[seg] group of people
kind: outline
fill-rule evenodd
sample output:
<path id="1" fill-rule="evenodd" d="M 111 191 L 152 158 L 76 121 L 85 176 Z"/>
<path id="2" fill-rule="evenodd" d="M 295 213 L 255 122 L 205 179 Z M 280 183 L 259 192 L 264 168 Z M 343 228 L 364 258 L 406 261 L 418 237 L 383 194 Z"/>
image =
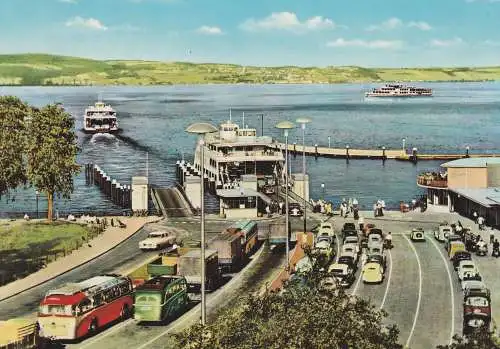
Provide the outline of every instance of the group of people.
<path id="1" fill-rule="evenodd" d="M 314 213 L 319 213 L 329 215 L 333 215 L 333 203 L 325 200 L 321 199 L 315 202 L 315 201 L 311 199 L 310 202 L 312 204 Z"/>
<path id="2" fill-rule="evenodd" d="M 482 230 L 485 228 L 485 222 L 486 222 L 485 218 L 480 215 L 478 215 L 477 211 L 473 211 L 473 218 L 475 222 L 478 226 L 479 229 Z"/>
<path id="3" fill-rule="evenodd" d="M 464 243 L 467 250 L 473 252 L 484 251 L 486 255 L 488 248 L 488 243 L 482 238 L 480 234 L 475 234 L 469 229 L 463 227 L 460 221 L 457 222 L 459 223 L 451 225 L 453 232 L 461 237 Z M 492 246 L 492 256 L 499 257 L 500 255 L 500 243 L 492 230 L 490 233 L 490 238 L 489 242 Z"/>

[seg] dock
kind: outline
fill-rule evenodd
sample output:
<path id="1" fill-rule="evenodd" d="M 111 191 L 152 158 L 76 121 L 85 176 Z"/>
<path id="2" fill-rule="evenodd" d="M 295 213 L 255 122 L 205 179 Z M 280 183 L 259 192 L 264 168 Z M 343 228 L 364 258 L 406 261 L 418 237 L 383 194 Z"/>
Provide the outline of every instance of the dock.
<path id="1" fill-rule="evenodd" d="M 334 148 L 318 146 L 314 146 L 305 146 L 306 156 L 346 159 L 346 160 L 353 159 L 393 160 L 416 162 L 430 160 L 440 160 L 449 161 L 464 158 L 495 157 L 500 157 L 500 153 L 469 153 L 468 149 L 460 153 L 419 153 L 417 148 L 413 148 L 410 154 L 401 149 L 386 149 L 384 146 L 376 149 L 354 149 L 347 146 L 344 148 Z M 294 155 L 303 155 L 303 146 L 298 144 L 288 144 L 288 151 Z M 280 149 L 284 152 L 285 148 L 285 143 L 275 143 L 270 147 L 276 150 Z"/>

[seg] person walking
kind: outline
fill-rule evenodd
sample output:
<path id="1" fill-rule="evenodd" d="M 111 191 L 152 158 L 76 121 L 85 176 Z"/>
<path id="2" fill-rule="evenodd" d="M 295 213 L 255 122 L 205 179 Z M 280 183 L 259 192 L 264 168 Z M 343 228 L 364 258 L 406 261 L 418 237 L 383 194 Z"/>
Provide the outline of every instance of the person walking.
<path id="1" fill-rule="evenodd" d="M 479 230 L 483 230 L 484 228 L 484 221 L 485 221 L 483 217 L 481 216 L 479 216 L 477 220 L 478 225 L 479 229 Z"/>
<path id="2" fill-rule="evenodd" d="M 474 209 L 472 216 L 473 214 L 473 219 L 476 224 L 478 220 L 478 214 Z"/>
<path id="3" fill-rule="evenodd" d="M 359 225 L 360 232 L 361 231 L 363 231 L 364 227 L 364 217 L 362 216 L 360 216 L 358 221 Z"/>

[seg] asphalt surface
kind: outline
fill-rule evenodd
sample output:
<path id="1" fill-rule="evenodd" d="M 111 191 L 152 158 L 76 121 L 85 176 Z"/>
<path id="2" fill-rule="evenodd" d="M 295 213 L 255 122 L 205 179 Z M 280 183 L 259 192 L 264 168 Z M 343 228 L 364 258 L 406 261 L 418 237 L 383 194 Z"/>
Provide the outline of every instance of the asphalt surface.
<path id="1" fill-rule="evenodd" d="M 394 248 L 387 252 L 388 263 L 384 282 L 379 285 L 364 285 L 360 279 L 361 269 L 360 264 L 354 284 L 349 288 L 348 292 L 370 300 L 376 308 L 381 308 L 388 312 L 387 323 L 396 323 L 400 331 L 399 341 L 414 349 L 427 349 L 449 343 L 453 334 L 460 334 L 462 330 L 462 292 L 455 272 L 447 257 L 442 243 L 437 242 L 431 233 L 437 226 L 436 222 L 426 224 L 424 217 L 412 217 L 407 215 L 398 220 L 375 220 L 365 219 L 365 223 L 374 223 L 385 232 L 392 231 Z M 0 320 L 32 313 L 45 292 L 66 282 L 78 281 L 100 273 L 111 272 L 139 263 L 155 253 L 142 253 L 137 247 L 139 240 L 143 239 L 151 229 L 147 227 L 117 248 L 89 263 L 54 280 L 0 303 Z M 139 326 L 131 320 L 116 324 L 95 337 L 67 347 L 80 349 L 91 348 L 112 348 L 127 347 L 143 349 L 148 348 L 168 348 L 173 346 L 170 334 L 196 321 L 197 317 L 192 316 L 188 319 L 181 319 L 165 326 Z M 260 257 L 245 275 L 241 273 L 237 274 L 238 284 L 223 293 L 214 293 L 207 296 L 209 320 L 223 307 L 230 307 L 236 298 L 247 290 L 255 289 L 268 279 L 280 267 L 283 254 L 279 258 L 263 249 Z M 500 304 L 500 293 L 493 291 L 500 286 L 497 276 L 500 259 L 489 257 L 474 257 L 486 284 L 492 291 L 492 303 L 494 320 L 497 313 L 496 309 Z M 187 231 L 195 238 L 199 237 L 200 223 L 195 217 L 177 217 L 169 220 L 169 224 Z M 409 232 L 414 227 L 423 227 L 426 232 L 426 241 L 417 243 L 409 241 Z M 208 235 L 214 234 L 230 224 L 229 221 L 207 221 Z M 302 222 L 301 218 L 291 218 L 292 230 L 301 230 Z M 333 221 L 338 232 L 341 228 L 344 222 L 353 220 L 335 217 Z M 259 231 L 266 231 L 269 222 L 264 221 L 259 223 Z M 318 223 L 312 221 L 313 215 L 308 215 L 311 220 L 310 227 Z M 443 220 L 439 217 L 435 221 Z"/>
<path id="2" fill-rule="evenodd" d="M 392 231 L 394 248 L 386 251 L 387 257 L 387 266 L 383 283 L 378 285 L 364 284 L 361 279 L 361 263 L 354 283 L 347 292 L 371 301 L 375 308 L 385 310 L 388 314 L 386 324 L 397 324 L 400 331 L 399 342 L 413 349 L 425 349 L 434 348 L 438 345 L 448 344 L 454 333 L 461 333 L 462 313 L 462 294 L 451 264 L 447 259 L 443 260 L 441 253 L 446 256 L 445 251 L 442 244 L 434 240 L 431 231 L 438 226 L 434 223 L 418 223 L 404 221 L 400 222 L 394 221 L 372 221 L 385 232 Z M 429 231 L 425 242 L 411 242 L 409 231 L 414 227 L 422 227 L 425 231 Z M 336 227 L 339 231 L 346 220 L 336 219 Z M 450 267 L 451 283 L 448 273 L 447 267 Z M 373 223 L 369 220 L 364 221 L 368 223 Z"/>

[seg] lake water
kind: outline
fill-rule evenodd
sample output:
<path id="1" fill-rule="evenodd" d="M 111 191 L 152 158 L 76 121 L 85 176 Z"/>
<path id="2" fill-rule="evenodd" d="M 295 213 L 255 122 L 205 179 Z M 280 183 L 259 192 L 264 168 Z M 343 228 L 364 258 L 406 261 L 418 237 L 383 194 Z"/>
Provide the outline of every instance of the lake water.
<path id="1" fill-rule="evenodd" d="M 376 85 L 349 84 L 329 85 L 225 85 L 138 87 L 4 87 L 0 91 L 4 95 L 15 95 L 37 106 L 60 101 L 75 118 L 79 144 L 82 150 L 77 161 L 81 163 L 94 163 L 100 165 L 109 175 L 128 185 L 132 176 L 145 174 L 147 152 L 149 160 L 149 174 L 151 183 L 161 186 L 171 186 L 175 180 L 175 162 L 183 156 L 191 161 L 196 138 L 183 131 L 190 123 L 202 120 L 217 125 L 228 118 L 228 109 L 232 108 L 234 120 L 241 124 L 242 111 L 246 116 L 245 123 L 261 131 L 259 114 L 264 113 L 264 134 L 280 139 L 280 133 L 273 126 L 280 120 L 308 116 L 314 119 L 306 131 L 306 143 L 326 146 L 330 135 L 332 147 L 370 148 L 375 147 L 400 148 L 404 136 L 407 140 L 407 147 L 417 147 L 420 152 L 458 152 L 470 146 L 472 152 L 494 152 L 500 150 L 500 123 L 496 121 L 500 115 L 500 83 L 425 83 L 436 92 L 433 98 L 397 100 L 365 100 L 362 92 Z M 421 162 L 416 165 L 394 161 L 358 160 L 308 159 L 307 164 L 311 179 L 311 195 L 316 198 L 322 195 L 321 183 L 325 184 L 325 196 L 337 200 L 343 197 L 357 197 L 363 207 L 369 208 L 375 199 L 382 198 L 391 206 L 397 206 L 400 200 L 409 200 L 421 192 L 415 183 L 415 176 L 425 170 L 438 168 L 441 162 Z M 99 92 L 103 99 L 118 111 L 120 126 L 124 130 L 119 137 L 92 136 L 81 133 L 84 109 L 98 98 Z M 75 192 L 70 200 L 56 200 L 56 207 L 63 211 L 70 209 L 120 211 L 93 186 L 85 187 L 85 177 L 83 172 L 75 180 Z M 35 189 L 28 188 L 18 190 L 0 199 L 0 211 L 5 215 L 9 212 L 36 211 Z M 292 161 L 292 172 L 300 172 L 302 164 L 300 155 Z M 301 142 L 301 132 L 299 128 L 290 136 L 290 143 Z M 40 197 L 40 210 L 45 210 L 46 200 Z"/>

